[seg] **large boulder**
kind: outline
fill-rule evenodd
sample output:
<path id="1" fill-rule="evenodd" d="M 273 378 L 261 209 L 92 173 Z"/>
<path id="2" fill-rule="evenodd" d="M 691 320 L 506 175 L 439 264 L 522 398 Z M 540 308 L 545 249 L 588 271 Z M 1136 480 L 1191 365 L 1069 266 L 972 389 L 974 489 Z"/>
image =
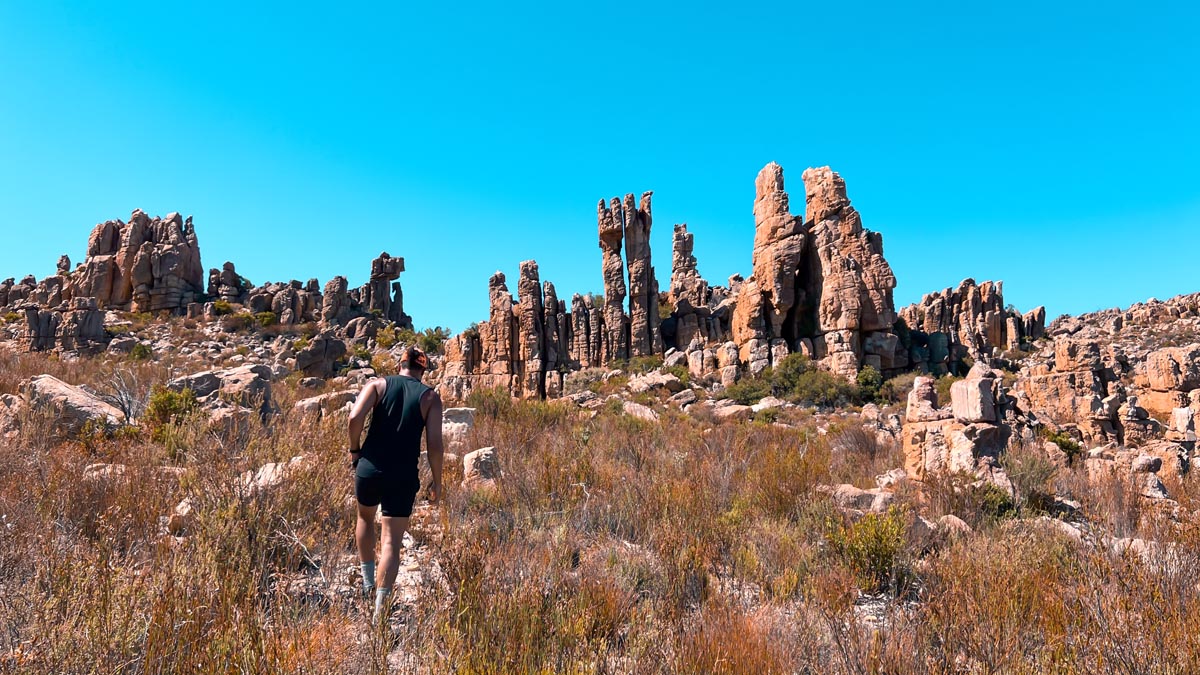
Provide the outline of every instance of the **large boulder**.
<path id="1" fill-rule="evenodd" d="M 346 356 L 347 350 L 346 344 L 331 330 L 326 330 L 313 337 L 307 346 L 296 353 L 296 369 L 309 376 L 327 378 L 335 375 L 335 364 Z"/>
<path id="2" fill-rule="evenodd" d="M 995 380 L 991 378 L 969 378 L 952 383 L 951 398 L 953 414 L 956 419 L 964 423 L 993 422 L 997 421 L 994 391 L 995 387 Z"/>
<path id="3" fill-rule="evenodd" d="M 57 426 L 69 433 L 77 432 L 90 422 L 107 426 L 123 425 L 127 421 L 123 412 L 81 388 L 66 383 L 50 375 L 40 375 L 32 378 L 21 385 L 21 390 L 27 403 L 33 408 L 52 410 L 56 416 Z"/>
<path id="4" fill-rule="evenodd" d="M 1194 344 L 1186 347 L 1173 347 L 1157 350 L 1148 354 L 1146 362 L 1146 374 L 1150 387 L 1157 391 L 1168 391 L 1172 390 L 1187 392 L 1200 387 L 1200 345 Z"/>
<path id="5" fill-rule="evenodd" d="M 475 408 L 459 407 L 444 409 L 443 414 L 443 423 L 442 430 L 444 443 L 447 450 L 456 450 L 462 447 L 468 440 L 469 435 L 475 424 Z"/>

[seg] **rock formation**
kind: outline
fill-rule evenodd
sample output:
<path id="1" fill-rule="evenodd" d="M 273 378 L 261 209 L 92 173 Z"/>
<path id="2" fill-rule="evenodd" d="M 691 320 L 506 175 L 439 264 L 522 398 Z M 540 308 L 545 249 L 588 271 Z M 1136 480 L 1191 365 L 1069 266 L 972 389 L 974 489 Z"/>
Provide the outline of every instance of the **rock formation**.
<path id="1" fill-rule="evenodd" d="M 909 478 L 916 481 L 925 481 L 938 476 L 968 475 L 975 479 L 985 479 L 1011 490 L 1007 477 L 998 464 L 998 458 L 1007 445 L 1010 428 L 1002 423 L 1004 398 L 997 373 L 980 364 L 973 368 L 967 378 L 954 383 L 951 389 L 951 405 L 940 409 L 931 377 L 917 377 L 908 399 L 906 418 L 902 431 L 905 470 Z"/>
<path id="2" fill-rule="evenodd" d="M 773 163 L 762 169 L 756 181 L 755 219 L 756 229 L 752 274 L 740 288 L 733 320 L 733 337 L 751 373 L 760 371 L 792 351 L 808 353 L 823 367 L 846 377 L 853 377 L 864 363 L 884 372 L 906 366 L 896 355 L 896 341 L 889 337 L 896 317 L 891 293 L 896 281 L 882 253 L 882 236 L 862 228 L 861 219 L 847 198 L 844 181 L 827 167 L 807 170 L 803 175 L 806 187 L 806 214 L 803 219 L 791 215 L 781 167 Z"/>
<path id="3" fill-rule="evenodd" d="M 629 354 L 629 333 L 628 318 L 623 309 L 627 289 L 621 252 L 624 239 L 624 217 L 621 201 L 614 197 L 610 208 L 606 208 L 603 199 L 597 204 L 599 243 L 602 254 L 602 271 L 605 295 L 602 310 L 600 361 L 606 364 L 612 361 L 627 359 Z"/>
<path id="4" fill-rule="evenodd" d="M 403 312 L 403 296 L 401 286 L 397 280 L 405 268 L 403 258 L 392 257 L 386 252 L 382 252 L 379 257 L 372 261 L 371 272 L 367 285 L 363 287 L 361 294 L 366 311 L 393 322 L 404 328 L 412 329 L 412 320 Z"/>
<path id="5" fill-rule="evenodd" d="M 135 210 L 128 223 L 117 220 L 104 222 L 95 227 L 89 240 L 87 256 L 78 273 L 75 295 L 96 298 L 99 307 L 106 309 L 125 309 L 136 312 L 166 310 L 181 313 L 204 292 L 204 276 L 196 234 L 190 216 L 185 220 L 175 212 L 163 218 L 151 218 L 139 210 Z"/>
<path id="6" fill-rule="evenodd" d="M 925 295 L 921 302 L 901 309 L 900 316 L 906 329 L 901 335 L 912 364 L 924 371 L 939 375 L 958 370 L 967 355 L 976 360 L 988 359 L 1000 351 L 1014 349 L 1028 344 L 1044 334 L 1045 308 L 1039 307 L 1023 315 L 1004 305 L 1001 282 L 984 281 L 981 285 L 968 278 L 955 288 Z"/>

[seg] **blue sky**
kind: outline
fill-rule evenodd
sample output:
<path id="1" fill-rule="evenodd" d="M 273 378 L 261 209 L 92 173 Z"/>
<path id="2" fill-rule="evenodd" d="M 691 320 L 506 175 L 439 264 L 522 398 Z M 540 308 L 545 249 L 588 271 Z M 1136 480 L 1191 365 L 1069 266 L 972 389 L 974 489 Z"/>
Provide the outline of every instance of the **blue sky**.
<path id="1" fill-rule="evenodd" d="M 1200 290 L 1198 231 L 1200 227 L 1200 13 L 1191 2 L 897 3 L 890 2 L 653 4 L 297 3 L 254 9 L 239 3 L 37 3 L 0 3 L 0 278 L 51 274 L 60 253 L 80 262 L 92 225 L 133 211 L 194 214 L 206 268 L 231 260 L 254 282 L 343 275 L 361 285 L 380 250 L 406 257 L 405 306 L 419 326 L 445 325 L 458 329 L 487 316 L 487 277 L 498 268 L 508 274 L 513 291 L 519 261 L 533 258 L 561 296 L 602 289 L 595 219 L 596 200 L 654 189 L 653 257 L 662 288 L 669 284 L 672 223 L 690 223 L 701 273 L 714 284 L 751 269 L 753 177 L 770 160 L 784 165 L 794 212 L 802 212 L 803 168 L 828 164 L 841 173 L 866 226 L 884 234 L 885 254 L 897 275 L 897 306 L 968 278 L 1005 280 L 1005 299 L 1025 310 L 1041 303 L 1055 316 Z"/>

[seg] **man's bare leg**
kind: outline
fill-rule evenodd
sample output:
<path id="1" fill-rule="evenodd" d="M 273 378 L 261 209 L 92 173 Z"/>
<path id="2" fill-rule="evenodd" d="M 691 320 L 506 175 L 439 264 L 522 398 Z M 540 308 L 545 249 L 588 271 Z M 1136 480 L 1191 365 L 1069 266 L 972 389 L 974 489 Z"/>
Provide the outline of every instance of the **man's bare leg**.
<path id="1" fill-rule="evenodd" d="M 385 609 L 398 573 L 403 537 L 409 526 L 410 518 L 406 517 L 390 517 L 384 516 L 382 531 L 382 559 L 379 572 L 381 577 L 377 586 L 376 609 L 377 616 L 381 614 Z"/>
<path id="2" fill-rule="evenodd" d="M 362 570 L 364 591 L 369 597 L 376 587 L 375 516 L 378 506 L 369 507 L 359 504 L 357 511 L 357 520 L 355 534 L 355 539 Z"/>

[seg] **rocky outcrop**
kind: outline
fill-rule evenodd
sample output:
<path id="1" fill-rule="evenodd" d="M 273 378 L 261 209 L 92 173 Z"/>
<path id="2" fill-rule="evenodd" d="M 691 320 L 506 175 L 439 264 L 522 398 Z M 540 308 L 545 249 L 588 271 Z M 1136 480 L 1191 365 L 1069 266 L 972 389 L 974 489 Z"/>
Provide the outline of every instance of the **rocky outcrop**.
<path id="1" fill-rule="evenodd" d="M 32 352 L 60 348 L 65 350 L 94 351 L 101 349 L 108 340 L 108 336 L 104 329 L 103 313 L 99 311 L 94 298 L 76 297 L 57 309 L 41 309 L 36 305 L 27 303 L 21 306 L 25 314 L 27 346 Z"/>
<path id="2" fill-rule="evenodd" d="M 663 347 L 659 324 L 659 288 L 651 258 L 649 242 L 652 221 L 651 212 L 651 191 L 643 192 L 636 208 L 633 194 L 626 194 L 623 212 L 625 221 L 624 234 L 629 281 L 630 357 L 642 357 L 662 354 Z"/>
<path id="3" fill-rule="evenodd" d="M 184 219 L 177 213 L 153 219 L 136 209 L 127 224 L 117 219 L 96 225 L 89 239 L 87 255 L 77 274 L 73 295 L 95 298 L 99 307 L 106 309 L 124 309 L 137 312 L 166 310 L 181 313 L 204 292 L 204 272 L 200 262 L 200 250 L 191 218 Z"/>
<path id="4" fill-rule="evenodd" d="M 967 355 L 975 360 L 988 359 L 1001 351 L 1025 346 L 1045 333 L 1045 310 L 1042 306 L 1024 314 L 1004 305 L 1002 282 L 985 281 L 981 285 L 968 278 L 955 288 L 925 295 L 921 302 L 901 309 L 900 315 L 904 328 L 900 333 L 912 364 L 924 371 L 939 375 L 958 371 Z"/>
<path id="5" fill-rule="evenodd" d="M 337 364 L 344 358 L 348 351 L 345 342 L 337 337 L 336 333 L 331 330 L 325 330 L 313 337 L 308 344 L 298 351 L 295 356 L 295 368 L 308 376 L 324 378 L 331 377 L 336 371 Z"/>
<path id="6" fill-rule="evenodd" d="M 927 377 L 917 377 L 908 399 L 906 419 L 902 429 L 902 442 L 907 476 L 912 480 L 921 481 L 958 474 L 993 482 L 1007 489 L 1010 483 L 997 462 L 1010 437 L 1010 428 L 1002 423 L 1004 416 L 1002 409 L 1004 398 L 997 373 L 979 364 L 972 370 L 966 379 L 954 383 L 951 389 L 951 400 L 949 408 L 939 408 L 933 380 Z"/>
<path id="7" fill-rule="evenodd" d="M 803 175 L 806 188 L 806 217 L 791 216 L 781 167 L 773 163 L 762 169 L 756 182 L 754 271 L 739 291 L 733 322 L 733 337 L 750 372 L 758 372 L 795 350 L 807 353 L 825 369 L 852 378 L 864 364 L 885 372 L 905 367 L 907 362 L 897 356 L 897 343 L 891 332 L 895 317 L 892 293 L 896 281 L 882 253 L 882 236 L 862 228 L 861 219 L 847 198 L 844 181 L 827 167 L 807 170 Z"/>
<path id="8" fill-rule="evenodd" d="M 392 257 L 386 252 L 382 252 L 379 257 L 372 261 L 370 279 L 361 294 L 367 311 L 406 328 L 412 328 L 411 318 L 403 312 L 403 296 L 400 283 L 397 281 L 404 270 L 404 258 Z"/>
<path id="9" fill-rule="evenodd" d="M 614 197 L 611 202 L 611 207 L 606 207 L 603 199 L 597 204 L 599 243 L 602 254 L 602 272 L 605 294 L 602 306 L 602 323 L 598 326 L 602 340 L 599 351 L 599 361 L 604 364 L 628 358 L 629 352 L 628 318 L 624 311 L 624 303 L 627 292 L 624 267 L 621 255 L 624 238 L 624 217 L 621 201 Z"/>

